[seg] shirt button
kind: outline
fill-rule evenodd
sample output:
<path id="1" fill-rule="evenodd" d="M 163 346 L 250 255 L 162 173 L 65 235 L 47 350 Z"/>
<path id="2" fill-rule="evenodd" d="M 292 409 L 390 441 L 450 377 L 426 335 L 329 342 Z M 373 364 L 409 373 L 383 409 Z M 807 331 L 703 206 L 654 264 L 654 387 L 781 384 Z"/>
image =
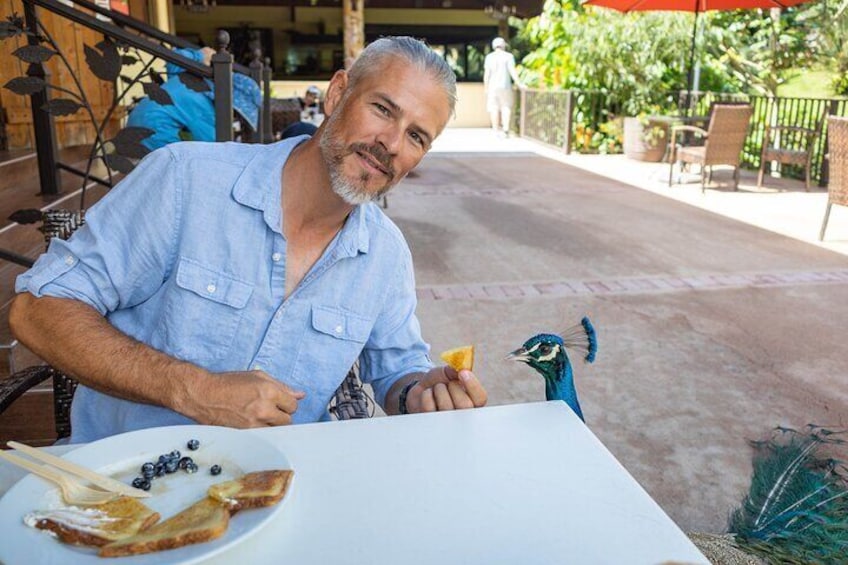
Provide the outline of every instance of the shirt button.
<path id="1" fill-rule="evenodd" d="M 206 288 L 209 293 L 214 293 L 216 290 L 216 285 L 211 283 L 206 287 Z"/>
<path id="2" fill-rule="evenodd" d="M 275 262 L 279 262 L 282 258 L 282 254 L 278 252 L 276 252 L 272 254 L 272 260 Z"/>
<path id="3" fill-rule="evenodd" d="M 343 330 L 343 326 L 341 325 L 337 325 L 335 328 L 335 333 L 340 334 L 341 334 Z"/>
<path id="4" fill-rule="evenodd" d="M 66 255 L 64 260 L 67 266 L 68 265 L 73 265 L 74 261 L 74 257 L 71 255 Z"/>

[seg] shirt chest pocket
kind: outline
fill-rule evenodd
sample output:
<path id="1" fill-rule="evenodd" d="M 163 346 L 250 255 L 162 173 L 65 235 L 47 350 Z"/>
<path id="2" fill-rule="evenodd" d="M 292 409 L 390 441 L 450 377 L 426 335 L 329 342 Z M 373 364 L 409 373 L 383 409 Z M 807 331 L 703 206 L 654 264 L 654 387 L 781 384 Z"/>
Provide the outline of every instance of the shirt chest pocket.
<path id="1" fill-rule="evenodd" d="M 309 385 L 313 390 L 317 389 L 322 402 L 332 394 L 357 359 L 369 337 L 374 322 L 365 317 L 332 307 L 312 305 L 311 310 L 311 321 L 307 339 L 299 357 L 297 376 L 310 381 Z"/>
<path id="2" fill-rule="evenodd" d="M 312 327 L 317 332 L 344 341 L 351 341 L 356 343 L 363 344 L 367 341 L 373 323 L 367 318 L 355 314 L 328 307 L 312 306 Z"/>
<path id="3" fill-rule="evenodd" d="M 169 297 L 166 318 L 163 328 L 167 351 L 185 360 L 207 365 L 223 357 L 234 346 L 234 339 L 253 289 L 252 284 L 205 265 L 183 258 L 178 265 L 173 287 Z"/>

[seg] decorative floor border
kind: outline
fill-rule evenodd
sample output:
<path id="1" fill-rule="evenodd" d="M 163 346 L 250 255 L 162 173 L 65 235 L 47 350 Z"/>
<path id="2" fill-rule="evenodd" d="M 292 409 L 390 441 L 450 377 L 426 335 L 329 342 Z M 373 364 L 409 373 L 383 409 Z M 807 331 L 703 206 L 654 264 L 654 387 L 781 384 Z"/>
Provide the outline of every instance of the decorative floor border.
<path id="1" fill-rule="evenodd" d="M 636 277 L 577 281 L 573 280 L 508 283 L 491 283 L 452 285 L 418 285 L 417 294 L 419 300 L 507 300 L 517 298 L 555 297 L 581 295 L 607 295 L 650 294 L 702 290 L 721 290 L 747 288 L 759 288 L 831 284 L 848 284 L 848 268 L 834 270 L 770 272 L 747 274 L 709 274 L 694 276 L 670 276 Z"/>

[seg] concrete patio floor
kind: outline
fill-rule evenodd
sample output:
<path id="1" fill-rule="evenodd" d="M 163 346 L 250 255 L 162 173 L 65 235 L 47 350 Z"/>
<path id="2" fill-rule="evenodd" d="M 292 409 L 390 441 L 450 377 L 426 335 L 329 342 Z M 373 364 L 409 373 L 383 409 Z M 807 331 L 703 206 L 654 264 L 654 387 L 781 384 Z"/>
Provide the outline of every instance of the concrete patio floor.
<path id="1" fill-rule="evenodd" d="M 434 352 L 470 342 L 477 346 L 475 371 L 489 389 L 491 405 L 544 400 L 544 381 L 528 367 L 502 361 L 505 354 L 539 331 L 559 332 L 589 314 L 599 333 L 599 357 L 594 365 L 576 365 L 576 382 L 588 426 L 662 507 L 685 531 L 724 532 L 729 512 L 738 505 L 749 484 L 752 452 L 746 440 L 766 438 L 776 425 L 801 428 L 809 423 L 848 428 L 848 362 L 843 339 L 848 310 L 848 209 L 834 207 L 825 243 L 816 241 L 827 197 L 823 188 L 806 193 L 800 183 L 775 179 L 757 191 L 753 175 L 746 171 L 738 193 L 720 185 L 701 194 L 699 183 L 667 187 L 667 165 L 636 162 L 620 156 L 565 155 L 526 140 L 497 138 L 487 130 L 448 129 L 416 171 L 390 195 L 387 212 L 406 234 L 415 258 L 421 323 Z M 716 171 L 715 181 L 729 183 L 729 172 Z"/>

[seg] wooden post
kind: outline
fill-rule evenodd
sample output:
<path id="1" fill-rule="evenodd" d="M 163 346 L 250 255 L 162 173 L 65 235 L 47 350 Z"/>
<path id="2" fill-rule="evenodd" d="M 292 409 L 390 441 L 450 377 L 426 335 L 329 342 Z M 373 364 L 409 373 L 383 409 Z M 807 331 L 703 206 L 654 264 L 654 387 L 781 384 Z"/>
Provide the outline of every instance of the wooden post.
<path id="1" fill-rule="evenodd" d="M 344 64 L 346 69 L 350 67 L 364 48 L 364 0 L 343 0 L 343 7 L 344 39 Z"/>
<path id="2" fill-rule="evenodd" d="M 525 134 L 526 120 L 527 91 L 525 87 L 519 90 L 520 96 L 520 109 L 519 132 L 519 137 L 523 138 Z"/>
<path id="3" fill-rule="evenodd" d="M 212 64 L 214 76 L 216 131 L 216 141 L 233 141 L 233 85 L 232 74 L 233 56 L 226 50 L 230 40 L 229 34 L 224 30 L 219 30 L 216 38 L 217 46 L 217 51 L 212 57 Z"/>
<path id="4" fill-rule="evenodd" d="M 569 89 L 566 93 L 565 124 L 564 122 L 565 132 L 565 138 L 563 148 L 564 154 L 570 154 L 573 140 L 573 91 Z"/>

